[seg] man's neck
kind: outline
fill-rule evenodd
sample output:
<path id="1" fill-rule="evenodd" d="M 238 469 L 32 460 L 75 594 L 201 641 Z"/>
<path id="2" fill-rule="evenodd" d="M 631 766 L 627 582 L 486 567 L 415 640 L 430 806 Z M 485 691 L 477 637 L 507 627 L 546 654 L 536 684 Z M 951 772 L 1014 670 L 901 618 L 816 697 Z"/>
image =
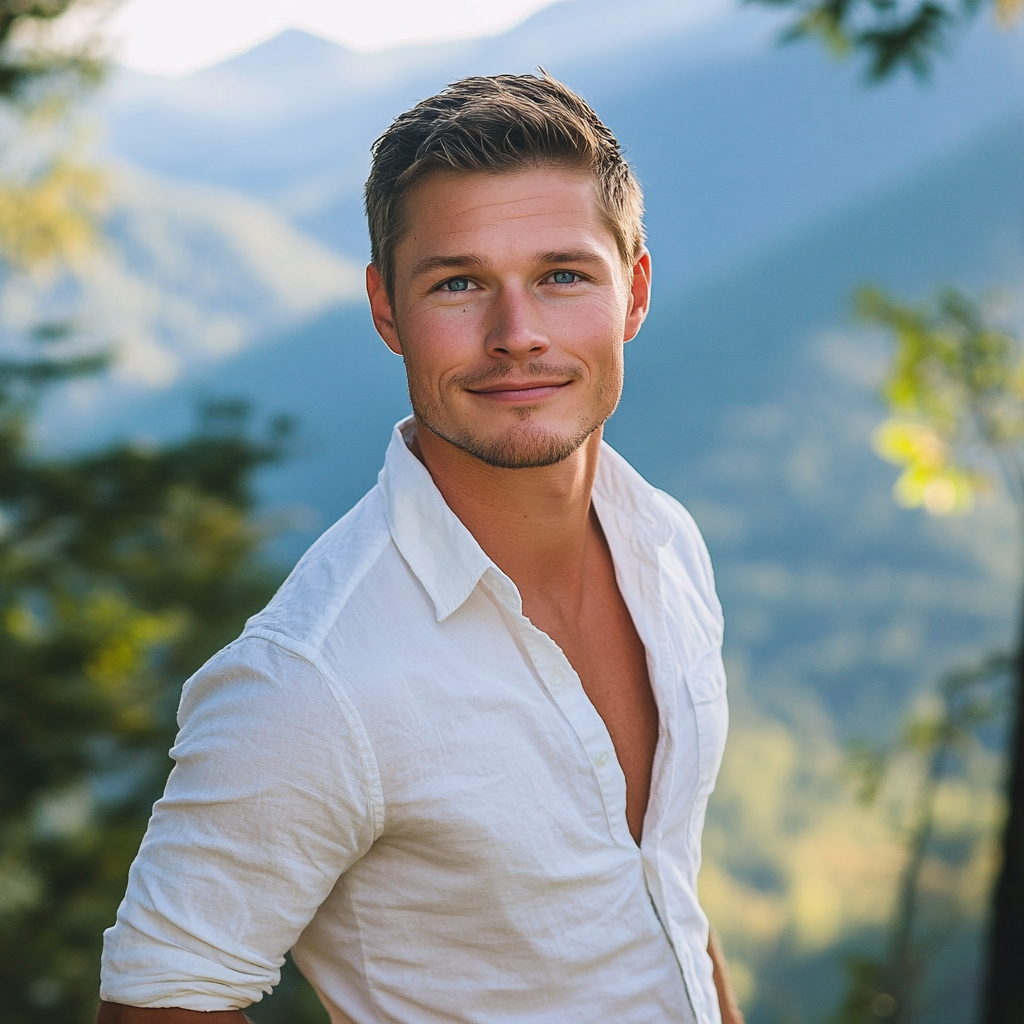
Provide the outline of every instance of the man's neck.
<path id="1" fill-rule="evenodd" d="M 492 560 L 515 582 L 520 589 L 575 604 L 582 586 L 587 553 L 593 541 L 594 527 L 591 518 L 591 495 L 597 469 L 602 432 L 600 428 L 570 457 L 553 466 L 511 470 L 492 467 L 418 424 L 410 447 L 427 469 L 446 502 Z"/>

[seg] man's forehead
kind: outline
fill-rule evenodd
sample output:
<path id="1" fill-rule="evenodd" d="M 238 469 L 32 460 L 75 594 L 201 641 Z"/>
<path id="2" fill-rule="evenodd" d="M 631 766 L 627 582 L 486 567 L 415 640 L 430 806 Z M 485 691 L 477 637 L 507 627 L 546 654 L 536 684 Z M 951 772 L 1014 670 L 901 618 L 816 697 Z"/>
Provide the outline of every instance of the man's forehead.
<path id="1" fill-rule="evenodd" d="M 419 183 L 406 198 L 406 215 L 409 220 L 431 220 L 451 225 L 454 220 L 473 224 L 476 220 L 498 217 L 517 219 L 557 215 L 586 219 L 599 217 L 599 205 L 594 178 L 585 171 L 554 166 L 542 166 L 499 172 L 472 171 L 468 172 L 438 171 Z"/>
<path id="2" fill-rule="evenodd" d="M 458 253 L 463 242 L 499 242 L 518 248 L 525 247 L 535 251 L 601 249 L 615 242 L 601 211 L 593 178 L 584 171 L 553 167 L 544 167 L 512 172 L 439 172 L 417 186 L 406 199 L 405 228 L 399 247 L 415 250 L 419 254 L 439 248 Z"/>

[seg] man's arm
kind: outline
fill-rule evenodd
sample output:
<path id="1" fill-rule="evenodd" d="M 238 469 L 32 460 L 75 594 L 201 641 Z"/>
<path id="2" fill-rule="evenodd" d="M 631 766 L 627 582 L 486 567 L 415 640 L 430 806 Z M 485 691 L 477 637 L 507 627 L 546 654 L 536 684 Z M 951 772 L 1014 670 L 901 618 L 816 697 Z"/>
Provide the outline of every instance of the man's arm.
<path id="1" fill-rule="evenodd" d="M 101 1002 L 95 1024 L 251 1024 L 241 1011 L 236 1010 L 203 1012 L 176 1008 L 142 1008 L 107 1002 Z"/>
<path id="2" fill-rule="evenodd" d="M 727 972 L 725 958 L 715 933 L 712 929 L 709 934 L 708 952 L 713 964 L 713 976 L 718 996 L 722 1020 L 723 1024 L 744 1024 L 744 1017 L 739 1007 Z"/>
<path id="3" fill-rule="evenodd" d="M 99 998 L 112 1006 L 101 1011 L 101 1024 L 144 1024 L 167 1021 L 242 1024 L 244 1017 L 235 1008 L 259 1002 L 276 984 L 286 955 L 348 867 L 371 847 L 380 813 L 374 778 L 365 769 L 359 719 L 351 717 L 313 664 L 267 640 L 249 636 L 225 649 L 192 678 L 181 697 L 181 731 L 171 754 L 176 762 L 163 797 L 156 805 L 114 926 L 105 932 Z"/>

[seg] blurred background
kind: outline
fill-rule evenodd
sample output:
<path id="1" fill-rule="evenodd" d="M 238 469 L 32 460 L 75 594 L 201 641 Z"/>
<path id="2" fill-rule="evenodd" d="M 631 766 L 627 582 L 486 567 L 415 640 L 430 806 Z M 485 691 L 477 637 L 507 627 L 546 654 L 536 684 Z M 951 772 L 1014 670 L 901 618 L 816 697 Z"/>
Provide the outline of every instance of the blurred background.
<path id="1" fill-rule="evenodd" d="M 627 391 L 606 436 L 644 475 L 688 505 L 708 539 L 725 613 L 733 731 L 705 833 L 702 898 L 731 963 L 736 989 L 751 1024 L 894 1020 L 965 1024 L 978 1016 L 992 880 L 999 867 L 1010 675 L 1018 614 L 1021 301 L 1024 283 L 1024 34 L 1014 2 L 921 5 L 948 15 L 898 36 L 921 6 L 787 1 L 738 5 L 731 0 L 356 2 L 8 0 L 0 6 L 0 1017 L 4 1024 L 87 1024 L 95 1011 L 101 929 L 112 923 L 130 862 L 166 774 L 181 683 L 264 603 L 303 549 L 374 484 L 392 424 L 407 412 L 402 365 L 375 336 L 360 289 L 368 248 L 360 200 L 372 142 L 396 114 L 464 74 L 548 70 L 582 93 L 621 139 L 645 189 L 656 298 L 642 333 L 627 349 Z M 325 1022 L 314 995 L 289 965 L 279 989 L 249 1012 L 263 1024 Z"/>

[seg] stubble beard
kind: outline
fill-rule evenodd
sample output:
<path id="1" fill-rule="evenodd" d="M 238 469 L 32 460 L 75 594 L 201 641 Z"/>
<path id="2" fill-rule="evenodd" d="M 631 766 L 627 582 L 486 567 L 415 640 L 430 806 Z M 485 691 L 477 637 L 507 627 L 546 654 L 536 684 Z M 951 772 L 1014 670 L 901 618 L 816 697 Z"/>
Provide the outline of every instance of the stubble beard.
<path id="1" fill-rule="evenodd" d="M 545 467 L 560 463 L 575 453 L 615 410 L 621 393 L 622 377 L 621 369 L 600 384 L 593 407 L 581 412 L 576 428 L 563 434 L 543 429 L 532 419 L 537 406 L 512 407 L 511 411 L 520 421 L 494 437 L 481 437 L 470 424 L 459 425 L 445 414 L 446 407 L 442 398 L 422 402 L 410 378 L 410 399 L 417 421 L 434 434 L 490 466 L 502 469 L 521 469 Z M 498 382 L 513 372 L 515 366 L 508 364 L 493 368 L 485 374 L 465 375 L 448 380 L 447 387 L 453 392 Z M 583 375 L 578 367 L 533 363 L 525 367 L 528 374 L 540 378 L 560 377 L 568 380 L 583 381 Z"/>

